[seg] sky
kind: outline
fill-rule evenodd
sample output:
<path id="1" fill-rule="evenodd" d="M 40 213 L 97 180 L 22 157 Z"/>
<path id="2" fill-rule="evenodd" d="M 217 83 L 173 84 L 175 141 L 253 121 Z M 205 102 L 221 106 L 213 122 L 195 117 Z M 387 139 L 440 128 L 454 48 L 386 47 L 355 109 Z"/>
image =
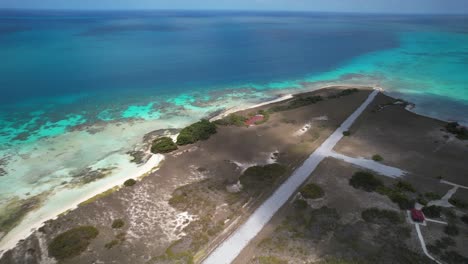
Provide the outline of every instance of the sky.
<path id="1" fill-rule="evenodd" d="M 468 0 L 0 0 L 0 8 L 50 9 L 141 9 L 152 9 L 217 10 L 271 10 L 294 11 L 316 11 L 339 12 L 391 13 L 459 13 L 468 14 Z"/>

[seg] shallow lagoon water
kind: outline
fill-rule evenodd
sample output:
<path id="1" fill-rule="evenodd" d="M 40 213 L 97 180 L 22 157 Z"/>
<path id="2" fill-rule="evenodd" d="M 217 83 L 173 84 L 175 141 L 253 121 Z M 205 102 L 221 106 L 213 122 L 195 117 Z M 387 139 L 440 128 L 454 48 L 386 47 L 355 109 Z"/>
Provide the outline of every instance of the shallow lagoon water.
<path id="1" fill-rule="evenodd" d="M 67 206 L 47 199 L 56 191 L 73 188 L 75 193 L 88 188 L 76 183 L 90 170 L 98 168 L 108 169 L 108 178 L 117 177 L 123 171 L 130 173 L 139 171 L 126 153 L 140 147 L 144 134 L 158 129 L 178 128 L 222 110 L 251 105 L 283 95 L 333 84 L 381 85 L 390 94 L 416 103 L 416 112 L 438 118 L 468 123 L 468 18 L 456 16 L 426 17 L 292 13 L 134 12 L 103 13 L 35 12 L 0 11 L 0 92 L 0 188 L 0 227 L 4 224 L 14 205 L 19 206 L 38 196 L 37 207 L 61 208 Z"/>

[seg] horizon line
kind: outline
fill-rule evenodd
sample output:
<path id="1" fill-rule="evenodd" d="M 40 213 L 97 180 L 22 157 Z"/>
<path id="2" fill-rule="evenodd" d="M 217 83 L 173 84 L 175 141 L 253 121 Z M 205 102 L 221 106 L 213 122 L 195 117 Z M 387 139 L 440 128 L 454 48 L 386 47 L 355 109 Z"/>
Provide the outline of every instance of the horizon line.
<path id="1" fill-rule="evenodd" d="M 164 11 L 175 12 L 177 11 L 182 12 L 254 12 L 277 13 L 302 13 L 347 14 L 355 14 L 378 15 L 455 15 L 468 16 L 468 13 L 459 13 L 451 12 L 447 13 L 425 12 L 388 12 L 366 11 L 359 12 L 357 11 L 331 11 L 309 10 L 289 10 L 267 9 L 174 9 L 161 9 L 153 8 L 149 9 L 137 8 L 130 8 L 126 9 L 122 8 L 113 8 L 109 9 L 99 8 L 94 9 L 88 8 L 72 8 L 68 9 L 58 8 L 6 8 L 0 7 L 0 11 L 39 11 L 86 12 L 115 12 L 138 11 L 143 11 L 150 12 L 159 11 L 166 12 Z"/>

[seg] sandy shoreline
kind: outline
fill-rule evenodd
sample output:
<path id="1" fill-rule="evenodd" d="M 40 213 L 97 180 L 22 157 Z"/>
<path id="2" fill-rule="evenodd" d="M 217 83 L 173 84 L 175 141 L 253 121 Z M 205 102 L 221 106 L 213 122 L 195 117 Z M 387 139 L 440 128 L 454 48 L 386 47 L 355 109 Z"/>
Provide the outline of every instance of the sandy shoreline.
<path id="1" fill-rule="evenodd" d="M 87 184 L 80 188 L 70 189 L 62 189 L 49 196 L 46 200 L 58 200 L 62 203 L 69 202 L 61 207 L 54 207 L 54 204 L 48 204 L 38 209 L 31 212 L 16 226 L 0 240 L 0 258 L 7 251 L 15 247 L 19 241 L 25 239 L 44 224 L 47 221 L 55 219 L 60 215 L 70 210 L 76 209 L 79 204 L 109 190 L 122 185 L 125 181 L 132 178 L 135 179 L 145 174 L 150 172 L 164 160 L 164 156 L 159 154 L 153 154 L 146 163 L 140 166 L 136 167 L 133 173 L 129 173 L 124 169 L 118 174 L 111 177 L 107 177 L 99 181 L 93 183 Z M 119 178 L 120 174 L 127 175 Z"/>

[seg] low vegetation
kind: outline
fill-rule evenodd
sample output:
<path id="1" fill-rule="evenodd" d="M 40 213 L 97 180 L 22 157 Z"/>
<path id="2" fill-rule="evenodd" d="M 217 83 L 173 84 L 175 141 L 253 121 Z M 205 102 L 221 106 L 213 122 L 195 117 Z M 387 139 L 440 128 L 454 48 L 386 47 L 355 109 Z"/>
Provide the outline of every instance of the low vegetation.
<path id="1" fill-rule="evenodd" d="M 461 221 L 468 225 L 468 215 L 464 214 L 466 215 L 464 215 L 459 219 L 463 220 Z"/>
<path id="2" fill-rule="evenodd" d="M 322 188 L 319 186 L 313 183 L 309 183 L 300 189 L 300 192 L 303 197 L 307 199 L 316 199 L 320 198 L 324 196 L 324 192 Z"/>
<path id="3" fill-rule="evenodd" d="M 433 206 L 424 207 L 422 210 L 422 211 L 426 217 L 433 218 L 439 218 L 441 214 L 442 208 L 438 206 L 432 205 Z"/>
<path id="4" fill-rule="evenodd" d="M 345 131 L 342 133 L 344 137 L 345 136 L 350 136 L 351 134 L 352 133 L 348 130 L 346 131 Z"/>
<path id="5" fill-rule="evenodd" d="M 396 186 L 394 187 L 403 192 L 409 192 L 413 193 L 417 191 L 415 189 L 410 183 L 400 180 L 394 185 Z"/>
<path id="6" fill-rule="evenodd" d="M 445 226 L 444 231 L 447 235 L 452 236 L 457 236 L 459 233 L 458 227 L 456 225 L 452 224 L 449 223 L 449 224 Z"/>
<path id="7" fill-rule="evenodd" d="M 258 264 L 286 264 L 289 262 L 274 256 L 260 256 L 255 258 L 253 262 L 253 263 Z"/>
<path id="8" fill-rule="evenodd" d="M 167 153 L 177 150 L 177 146 L 170 137 L 161 137 L 154 140 L 151 147 L 151 152 L 156 154 L 161 153 Z"/>
<path id="9" fill-rule="evenodd" d="M 247 119 L 247 118 L 241 115 L 235 114 L 229 114 L 229 115 L 221 119 L 219 119 L 213 122 L 217 125 L 228 126 L 238 126 L 240 127 L 245 126 L 245 122 Z"/>
<path id="10" fill-rule="evenodd" d="M 125 222 L 121 219 L 117 219 L 113 221 L 111 226 L 113 226 L 111 227 L 115 229 L 122 228 L 125 224 Z"/>
<path id="11" fill-rule="evenodd" d="M 52 240 L 48 247 L 49 256 L 50 255 L 58 260 L 62 260 L 76 256 L 80 254 L 86 250 L 91 240 L 95 238 L 99 233 L 95 227 L 91 226 L 81 226 L 69 230 L 59 235 Z"/>
<path id="12" fill-rule="evenodd" d="M 260 187 L 266 184 L 270 185 L 281 176 L 286 173 L 286 167 L 277 163 L 272 163 L 274 164 L 270 164 L 262 166 L 256 166 L 250 167 L 240 176 L 239 180 L 243 187 L 247 189 L 252 188 Z"/>
<path id="13" fill-rule="evenodd" d="M 449 122 L 445 127 L 446 131 L 453 134 L 458 138 L 462 140 L 467 140 L 468 138 L 468 129 L 465 127 L 460 125 L 456 122 Z"/>
<path id="14" fill-rule="evenodd" d="M 343 96 L 347 96 L 355 93 L 359 91 L 358 89 L 354 88 L 349 88 L 351 89 L 346 89 L 342 90 L 339 92 L 335 94 L 328 96 L 329 99 L 339 98 Z"/>
<path id="15" fill-rule="evenodd" d="M 403 220 L 398 213 L 398 212 L 392 210 L 388 210 L 375 208 L 365 209 L 361 214 L 361 216 L 366 222 L 378 224 L 399 224 L 403 223 Z"/>
<path id="16" fill-rule="evenodd" d="M 372 156 L 372 160 L 379 162 L 384 160 L 383 157 L 378 154 L 376 154 Z"/>
<path id="17" fill-rule="evenodd" d="M 363 190 L 369 192 L 375 191 L 378 187 L 383 186 L 383 182 L 375 177 L 374 175 L 368 172 L 360 171 L 361 172 L 356 172 L 349 181 L 349 184 L 354 187 L 354 188 Z"/>
<path id="18" fill-rule="evenodd" d="M 105 244 L 104 246 L 106 249 L 110 249 L 115 246 L 119 244 L 119 240 L 115 239 Z"/>
<path id="19" fill-rule="evenodd" d="M 453 205 L 458 208 L 463 209 L 468 208 L 468 203 L 465 202 L 465 201 L 455 198 L 451 198 L 447 201 Z"/>
<path id="20" fill-rule="evenodd" d="M 198 141 L 207 139 L 213 134 L 217 132 L 215 124 L 205 119 L 202 120 L 182 129 L 179 134 L 177 138 L 177 145 L 183 145 L 192 144 Z"/>
<path id="21" fill-rule="evenodd" d="M 124 182 L 124 186 L 130 187 L 136 184 L 136 180 L 132 179 L 129 179 Z"/>
<path id="22" fill-rule="evenodd" d="M 274 106 L 267 111 L 272 112 L 279 112 L 294 109 L 305 106 L 317 103 L 318 102 L 323 101 L 323 98 L 320 96 L 308 96 L 304 97 L 300 96 L 300 97 L 295 98 L 287 103 L 286 105 L 282 105 Z"/>
<path id="23" fill-rule="evenodd" d="M 424 194 L 425 197 L 430 200 L 439 200 L 441 199 L 441 195 L 438 194 L 433 192 L 428 192 Z"/>

